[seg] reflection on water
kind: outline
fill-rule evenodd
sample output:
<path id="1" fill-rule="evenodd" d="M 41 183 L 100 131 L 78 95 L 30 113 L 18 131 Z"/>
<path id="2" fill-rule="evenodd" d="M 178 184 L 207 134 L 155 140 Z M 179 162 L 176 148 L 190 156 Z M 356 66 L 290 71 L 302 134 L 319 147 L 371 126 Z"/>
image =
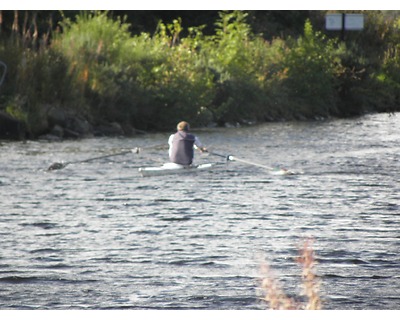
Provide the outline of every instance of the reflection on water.
<path id="1" fill-rule="evenodd" d="M 154 134 L 132 138 L 102 138 L 58 143 L 38 142 L 1 142 L 0 162 L 3 169 L 0 174 L 1 226 L 2 249 L 0 253 L 0 308 L 6 309 L 261 309 L 265 307 L 259 300 L 258 283 L 260 260 L 266 258 L 277 273 L 287 292 L 297 296 L 300 292 L 300 271 L 294 260 L 299 245 L 306 236 L 314 236 L 325 309 L 397 309 L 400 303 L 399 248 L 400 209 L 399 182 L 400 126 L 397 116 L 375 115 L 353 120 L 341 120 L 319 123 L 290 123 L 268 124 L 250 128 L 201 130 L 196 132 L 210 150 L 270 166 L 284 167 L 305 173 L 293 176 L 276 176 L 259 167 L 232 162 L 210 155 L 197 155 L 196 162 L 221 162 L 214 170 L 196 175 L 143 178 L 136 172 L 139 166 L 158 165 L 167 160 L 167 148 L 146 148 L 139 154 L 122 155 L 85 163 L 71 164 L 61 170 L 46 172 L 49 165 L 55 162 L 83 160 L 141 146 L 157 146 L 167 140 L 168 134 Z"/>

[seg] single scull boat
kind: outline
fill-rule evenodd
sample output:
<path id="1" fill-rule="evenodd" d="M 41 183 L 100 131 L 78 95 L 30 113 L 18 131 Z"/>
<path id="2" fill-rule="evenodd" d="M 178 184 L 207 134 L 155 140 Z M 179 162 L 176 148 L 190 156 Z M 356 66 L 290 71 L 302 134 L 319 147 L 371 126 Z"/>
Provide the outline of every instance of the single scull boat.
<path id="1" fill-rule="evenodd" d="M 216 164 L 210 163 L 205 163 L 205 164 L 185 166 L 183 165 L 172 163 L 166 163 L 161 166 L 157 167 L 142 167 L 138 169 L 140 173 L 143 177 L 153 176 L 157 176 L 173 174 L 183 174 L 192 173 L 196 172 L 200 170 L 207 170 L 212 168 Z"/>

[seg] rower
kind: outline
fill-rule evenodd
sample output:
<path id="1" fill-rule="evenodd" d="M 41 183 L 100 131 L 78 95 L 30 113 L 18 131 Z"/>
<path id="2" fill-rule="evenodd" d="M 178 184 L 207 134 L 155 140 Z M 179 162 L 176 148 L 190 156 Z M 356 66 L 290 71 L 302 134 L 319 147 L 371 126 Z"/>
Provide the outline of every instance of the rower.
<path id="1" fill-rule="evenodd" d="M 198 149 L 202 152 L 206 152 L 207 150 L 203 145 L 197 136 L 189 133 L 190 129 L 190 125 L 186 121 L 182 121 L 177 124 L 177 132 L 169 137 L 168 143 L 169 145 L 169 157 L 171 162 L 182 165 L 187 166 L 191 165 L 193 161 L 194 155 L 194 149 Z"/>

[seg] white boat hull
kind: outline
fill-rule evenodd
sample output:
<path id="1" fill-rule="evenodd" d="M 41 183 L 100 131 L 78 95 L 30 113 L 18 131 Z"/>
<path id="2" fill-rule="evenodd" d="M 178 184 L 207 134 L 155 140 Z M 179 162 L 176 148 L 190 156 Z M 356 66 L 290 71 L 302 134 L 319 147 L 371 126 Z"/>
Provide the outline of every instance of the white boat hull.
<path id="1" fill-rule="evenodd" d="M 140 173 L 143 177 L 153 176 L 157 176 L 175 174 L 184 174 L 197 172 L 199 171 L 211 169 L 215 165 L 210 163 L 197 165 L 185 166 L 173 163 L 167 163 L 159 167 L 143 167 L 138 169 Z"/>

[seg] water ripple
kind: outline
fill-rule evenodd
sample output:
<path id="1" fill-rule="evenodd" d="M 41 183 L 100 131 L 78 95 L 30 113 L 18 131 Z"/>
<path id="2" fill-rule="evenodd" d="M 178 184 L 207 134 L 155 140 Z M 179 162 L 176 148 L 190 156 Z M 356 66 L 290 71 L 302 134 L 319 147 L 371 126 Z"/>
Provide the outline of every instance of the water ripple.
<path id="1" fill-rule="evenodd" d="M 142 178 L 136 168 L 145 163 L 151 166 L 150 157 L 166 159 L 166 150 L 151 150 L 148 154 L 128 155 L 113 160 L 71 165 L 64 169 L 50 173 L 44 170 L 54 161 L 70 161 L 98 156 L 108 150 L 123 149 L 129 146 L 154 145 L 166 140 L 164 133 L 126 138 L 100 138 L 54 143 L 34 142 L 1 144 L 0 160 L 3 169 L 0 178 L 2 213 L 0 217 L 2 245 L 0 256 L 0 308 L 5 309 L 259 309 L 266 308 L 257 295 L 260 260 L 268 259 L 290 296 L 298 296 L 301 272 L 295 260 L 304 237 L 313 237 L 318 261 L 317 272 L 322 281 L 321 291 L 326 309 L 397 309 L 400 302 L 399 251 L 400 243 L 399 186 L 400 178 L 398 170 L 400 131 L 396 118 L 376 115 L 363 117 L 360 121 L 344 120 L 310 123 L 278 123 L 246 128 L 217 129 L 201 132 L 202 141 L 220 147 L 219 153 L 230 154 L 259 163 L 288 167 L 303 173 L 295 176 L 275 176 L 260 168 L 231 161 L 195 176 Z M 215 161 L 211 155 L 195 155 L 198 163 Z"/>

